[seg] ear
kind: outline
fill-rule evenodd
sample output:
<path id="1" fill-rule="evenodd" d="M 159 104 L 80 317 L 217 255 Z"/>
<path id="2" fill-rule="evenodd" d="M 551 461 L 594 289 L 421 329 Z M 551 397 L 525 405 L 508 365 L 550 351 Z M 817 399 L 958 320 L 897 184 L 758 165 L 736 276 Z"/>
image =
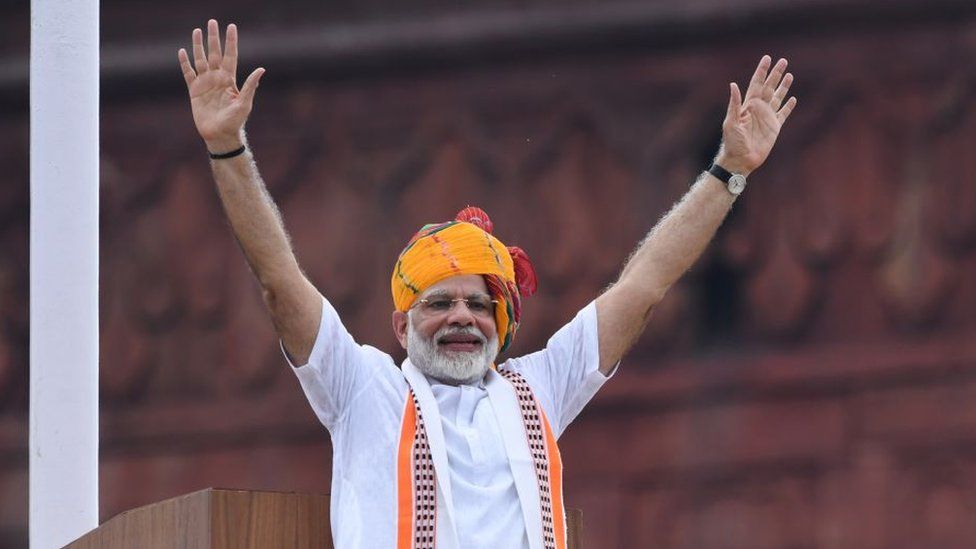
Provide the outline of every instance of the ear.
<path id="1" fill-rule="evenodd" d="M 394 333 L 403 349 L 407 349 L 407 332 L 409 317 L 406 312 L 394 311 L 392 314 L 392 322 Z"/>

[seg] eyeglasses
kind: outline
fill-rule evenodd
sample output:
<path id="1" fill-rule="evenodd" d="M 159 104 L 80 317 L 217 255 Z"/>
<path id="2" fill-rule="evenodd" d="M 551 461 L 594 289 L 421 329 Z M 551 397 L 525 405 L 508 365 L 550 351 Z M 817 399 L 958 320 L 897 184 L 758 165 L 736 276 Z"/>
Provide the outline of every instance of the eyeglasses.
<path id="1" fill-rule="evenodd" d="M 493 315 L 495 306 L 499 301 L 489 298 L 491 297 L 483 295 L 481 296 L 472 296 L 465 298 L 457 298 L 439 297 L 425 298 L 417 300 L 414 306 L 419 308 L 425 315 L 434 316 L 444 314 L 452 310 L 457 303 L 464 302 L 468 309 L 473 315 L 481 317 L 489 317 Z"/>

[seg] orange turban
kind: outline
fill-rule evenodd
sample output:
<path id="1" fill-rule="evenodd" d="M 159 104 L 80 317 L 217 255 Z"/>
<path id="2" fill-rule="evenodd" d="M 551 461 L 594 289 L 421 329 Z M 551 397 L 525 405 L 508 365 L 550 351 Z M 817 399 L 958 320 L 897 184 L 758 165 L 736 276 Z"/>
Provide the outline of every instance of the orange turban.
<path id="1" fill-rule="evenodd" d="M 394 267 L 391 282 L 392 295 L 396 310 L 406 312 L 425 289 L 450 276 L 475 274 L 484 276 L 490 293 L 500 302 L 494 311 L 501 352 L 508 347 L 518 327 L 521 310 L 521 296 L 531 296 L 536 291 L 536 277 L 530 261 L 519 247 L 507 247 L 492 235 L 493 224 L 483 210 L 469 206 L 458 213 L 455 220 L 443 223 L 426 225 L 412 237 L 400 255 Z"/>

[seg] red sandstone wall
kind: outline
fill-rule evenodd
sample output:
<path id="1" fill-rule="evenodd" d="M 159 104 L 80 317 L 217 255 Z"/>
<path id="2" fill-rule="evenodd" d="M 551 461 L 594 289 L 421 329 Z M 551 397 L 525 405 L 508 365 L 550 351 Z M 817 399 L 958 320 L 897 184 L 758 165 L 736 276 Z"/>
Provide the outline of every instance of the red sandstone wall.
<path id="1" fill-rule="evenodd" d="M 536 50 L 530 35 L 509 36 L 510 51 L 473 43 L 470 64 L 423 49 L 407 70 L 381 60 L 411 61 L 410 52 L 382 51 L 355 67 L 343 51 L 305 52 L 320 72 L 309 75 L 282 50 L 244 60 L 268 67 L 249 130 L 253 148 L 308 274 L 335 304 L 358 340 L 396 351 L 389 325 L 388 273 L 395 254 L 420 223 L 445 219 L 470 202 L 492 214 L 499 237 L 526 248 L 539 270 L 540 294 L 530 299 L 513 353 L 531 352 L 613 278 L 630 249 L 705 165 L 715 145 L 729 79 L 745 80 L 761 52 L 788 55 L 795 70 L 800 105 L 778 146 L 699 265 L 670 293 L 621 371 L 563 437 L 568 504 L 584 509 L 586 547 L 737 548 L 962 548 L 976 545 L 976 178 L 973 53 L 976 11 L 950 1 L 934 12 L 903 1 L 877 9 L 875 22 L 860 18 L 865 2 L 852 2 L 849 13 L 815 2 L 777 12 L 742 1 L 742 13 L 697 2 L 643 12 L 652 26 L 686 25 L 689 34 L 635 40 L 626 28 L 597 20 L 576 30 L 578 44 L 551 30 Z M 106 83 L 102 122 L 102 516 L 207 486 L 328 492 L 329 442 L 281 358 L 254 284 L 222 217 L 182 91 L 178 70 L 153 49 L 143 74 L 118 59 L 124 43 L 144 43 L 117 26 L 135 7 L 105 3 Z M 17 86 L 6 85 L 9 115 L 0 122 L 0 155 L 10 183 L 0 186 L 0 319 L 0 546 L 21 546 L 26 536 L 27 222 L 26 118 L 16 112 Z M 200 10 L 181 8 L 137 21 L 146 38 L 175 43 L 169 29 Z M 276 11 L 263 22 L 247 7 L 253 32 L 270 44 L 293 15 Z M 347 10 L 338 20 L 351 28 L 370 16 Z M 415 12 L 440 22 L 434 4 Z M 601 39 L 600 24 L 620 32 Z"/>

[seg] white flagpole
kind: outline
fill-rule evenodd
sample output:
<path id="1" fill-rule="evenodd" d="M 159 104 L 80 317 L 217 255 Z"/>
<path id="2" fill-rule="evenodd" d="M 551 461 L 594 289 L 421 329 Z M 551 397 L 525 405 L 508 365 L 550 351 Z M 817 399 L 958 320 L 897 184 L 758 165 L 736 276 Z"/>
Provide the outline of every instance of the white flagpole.
<path id="1" fill-rule="evenodd" d="M 31 0 L 30 109 L 30 329 L 29 526 L 30 544 L 33 549 L 59 548 L 98 525 L 98 341 L 99 41 L 99 0 Z"/>

